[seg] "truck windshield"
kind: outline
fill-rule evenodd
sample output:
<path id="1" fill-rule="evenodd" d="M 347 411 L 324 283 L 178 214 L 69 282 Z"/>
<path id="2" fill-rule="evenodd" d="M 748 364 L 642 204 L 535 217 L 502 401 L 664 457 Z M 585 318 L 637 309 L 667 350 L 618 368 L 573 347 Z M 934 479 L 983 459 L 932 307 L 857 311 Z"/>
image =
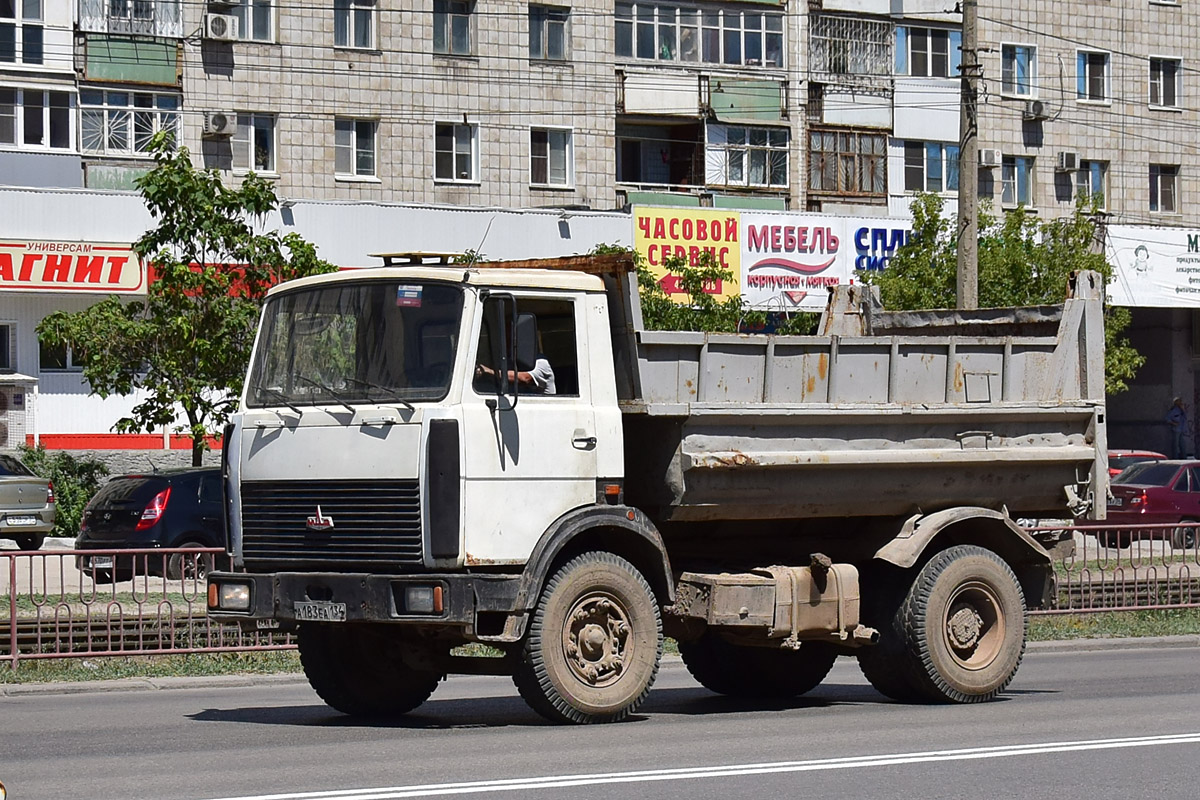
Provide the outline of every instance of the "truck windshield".
<path id="1" fill-rule="evenodd" d="M 464 295 L 459 287 L 433 283 L 364 282 L 335 284 L 272 297 L 266 308 L 256 356 L 248 382 L 247 401 L 248 406 L 386 403 L 441 400 L 448 392 L 456 350 Z"/>

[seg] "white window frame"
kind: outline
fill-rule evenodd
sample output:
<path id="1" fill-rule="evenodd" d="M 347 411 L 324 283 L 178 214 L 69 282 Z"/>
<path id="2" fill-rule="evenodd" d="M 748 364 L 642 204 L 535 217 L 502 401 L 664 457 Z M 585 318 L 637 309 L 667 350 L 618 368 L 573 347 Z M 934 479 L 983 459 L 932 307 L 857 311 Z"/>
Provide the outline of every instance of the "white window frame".
<path id="1" fill-rule="evenodd" d="M 961 30 L 953 28 L 912 25 L 902 25 L 896 27 L 896 74 L 919 78 L 936 78 L 940 79 L 960 77 L 961 55 Z M 934 74 L 934 32 L 945 32 L 947 36 L 947 75 Z M 913 46 L 915 39 L 913 31 L 925 31 L 926 48 L 923 53 L 927 68 L 925 72 L 917 74 L 912 71 L 914 56 Z"/>
<path id="2" fill-rule="evenodd" d="M 68 347 L 64 347 L 65 356 L 64 359 L 65 363 L 64 367 L 50 366 L 43 365 L 43 356 L 47 347 L 45 344 L 39 342 L 38 361 L 39 372 L 46 373 L 62 374 L 69 373 L 79 373 L 83 371 L 83 364 L 76 363 L 72 348 Z"/>
<path id="3" fill-rule="evenodd" d="M 1003 96 L 1025 99 L 1033 99 L 1038 97 L 1038 49 L 1036 45 L 1016 42 L 1001 43 L 1001 92 Z M 1020 82 L 1018 78 L 1017 67 L 1019 63 L 1017 55 L 1020 50 L 1028 51 L 1027 77 L 1028 91 L 1024 92 L 1020 91 Z M 1008 68 L 1011 54 L 1012 70 Z"/>
<path id="4" fill-rule="evenodd" d="M 1150 188 L 1149 209 L 1151 214 L 1172 215 L 1180 215 L 1180 164 L 1163 164 L 1151 163 L 1149 167 Z M 1169 193 L 1171 200 L 1170 208 L 1164 207 L 1163 198 Z M 1164 192 L 1164 178 L 1170 178 L 1169 184 L 1170 188 L 1169 192 Z M 1171 169 L 1171 173 L 1162 173 L 1163 168 Z"/>
<path id="5" fill-rule="evenodd" d="M 0 25 L 13 27 L 13 60 L 0 59 L 0 67 L 6 64 L 42 66 L 46 63 L 46 44 L 45 39 L 46 27 L 44 23 L 45 13 L 45 0 L 10 0 L 13 4 L 13 16 L 0 16 Z M 36 59 L 27 59 L 25 51 L 27 42 L 27 31 L 38 30 L 42 39 Z M 27 15 L 27 5 L 36 4 L 32 15 Z"/>
<path id="6" fill-rule="evenodd" d="M 529 147 L 530 151 L 530 186 L 537 188 L 569 189 L 573 188 L 574 154 L 573 131 L 570 127 L 546 126 L 530 127 Z M 535 160 L 545 158 L 546 180 L 542 182 L 535 181 L 534 168 Z M 534 137 L 538 132 L 546 134 L 546 152 L 542 154 L 537 153 Z M 554 168 L 556 149 L 562 162 L 563 180 L 558 182 L 554 181 Z M 556 148 L 556 136 L 561 143 L 561 148 Z"/>
<path id="7" fill-rule="evenodd" d="M 712 186 L 728 186 L 765 189 L 787 189 L 790 184 L 791 135 L 789 129 L 778 127 L 709 123 L 705 129 L 705 184 Z M 773 167 L 780 156 L 782 160 L 782 182 L 772 182 Z M 761 172 L 762 180 L 754 180 L 755 170 Z"/>
<path id="8" fill-rule="evenodd" d="M 567 61 L 570 56 L 569 45 L 570 7 L 555 6 L 532 2 L 529 6 L 529 56 L 531 60 L 555 62 Z M 551 55 L 552 45 L 557 40 L 559 55 Z"/>
<path id="9" fill-rule="evenodd" d="M 334 0 L 334 48 L 345 49 L 372 50 L 377 49 L 377 0 Z M 343 29 L 339 29 L 339 20 L 344 15 Z M 338 40 L 341 33 L 345 35 L 344 40 Z M 361 29 L 365 26 L 366 30 Z"/>
<path id="10" fill-rule="evenodd" d="M 1148 99 L 1149 107 L 1158 110 L 1168 110 L 1178 112 L 1183 111 L 1181 103 L 1183 66 L 1182 59 L 1173 56 L 1151 55 L 1149 59 L 1149 76 Z M 1163 102 L 1166 86 L 1162 73 L 1161 65 L 1165 63 L 1174 64 L 1174 74 L 1172 84 L 1173 102 L 1169 103 Z M 1154 96 L 1157 88 L 1159 102 L 1155 102 Z M 1156 76 L 1155 66 L 1160 67 Z"/>
<path id="11" fill-rule="evenodd" d="M 615 26 L 614 53 L 619 59 L 739 66 L 779 70 L 787 67 L 786 23 L 784 13 L 764 8 L 716 8 L 649 0 L 645 2 L 623 0 L 615 4 Z M 639 43 L 646 43 L 653 55 L 639 54 Z M 757 58 L 747 57 L 747 44 L 759 54 Z M 628 41 L 627 51 L 622 50 L 622 41 Z"/>
<path id="12" fill-rule="evenodd" d="M 335 121 L 335 146 L 334 171 L 336 179 L 372 182 L 378 182 L 378 121 L 374 119 L 337 117 Z M 361 168 L 361 155 L 367 150 L 360 146 L 360 131 L 364 128 L 369 130 L 370 148 L 370 170 Z M 350 170 L 338 169 L 338 155 L 343 152 L 348 153 Z M 339 141 L 344 131 L 351 135 L 348 144 Z"/>
<path id="13" fill-rule="evenodd" d="M 176 93 L 145 92 L 126 90 L 105 90 L 97 88 L 82 88 L 79 95 L 80 137 L 80 149 L 81 153 L 110 156 L 151 157 L 148 147 L 150 136 L 163 130 L 172 131 L 177 142 L 180 137 L 182 97 Z M 86 138 L 91 127 L 99 124 L 100 147 L 89 147 Z M 100 95 L 100 104 L 88 102 L 91 95 Z M 138 98 L 149 99 L 150 105 L 138 105 Z M 122 135 L 126 144 L 122 147 L 116 145 Z M 127 99 L 123 105 L 119 102 L 122 95 Z M 151 127 L 147 136 L 147 122 Z M 139 148 L 139 134 L 143 145 Z"/>
<path id="14" fill-rule="evenodd" d="M 1109 180 L 1110 162 L 1095 160 L 1081 160 L 1075 179 L 1075 196 L 1079 197 L 1086 193 L 1089 198 L 1098 193 L 1103 198 L 1098 210 L 1106 210 L 1109 193 Z M 1098 171 L 1100 186 L 1093 185 L 1097 182 L 1093 179 Z"/>
<path id="15" fill-rule="evenodd" d="M 1100 105 L 1112 105 L 1112 54 L 1106 51 L 1083 49 L 1077 49 L 1076 54 L 1076 102 L 1081 103 Z M 1088 56 L 1104 56 L 1103 75 L 1103 98 L 1090 97 L 1092 77 Z"/>
<path id="16" fill-rule="evenodd" d="M 12 114 L 0 110 L 0 131 L 5 125 L 5 119 L 12 126 L 13 142 L 0 141 L 0 149 L 45 152 L 77 152 L 76 143 L 77 130 L 78 96 L 74 91 L 64 91 L 46 86 L 38 86 L 2 85 L 0 91 L 13 93 Z M 26 123 L 25 105 L 27 96 L 34 93 L 42 94 L 42 126 L 44 143 L 29 143 L 25 141 Z M 50 144 L 53 137 L 51 133 L 51 95 L 65 95 L 67 99 L 65 122 L 67 127 L 64 145 L 56 147 Z"/>
<path id="17" fill-rule="evenodd" d="M 261 175 L 278 175 L 278 117 L 273 114 L 258 112 L 237 112 L 237 129 L 231 140 L 233 152 L 233 162 L 232 169 L 235 174 L 245 174 L 252 172 Z M 260 129 L 259 121 L 269 122 L 269 165 L 262 168 L 257 167 L 254 148 L 258 138 L 253 132 Z M 239 164 L 238 152 L 240 148 L 243 163 Z"/>
<path id="18" fill-rule="evenodd" d="M 278 0 L 231 0 L 231 7 L 218 9 L 223 13 L 229 13 L 238 18 L 238 37 L 240 41 L 270 43 L 275 42 L 276 7 Z M 255 23 L 256 19 L 255 12 L 256 8 L 265 8 L 267 12 L 266 31 L 259 31 Z"/>
<path id="19" fill-rule="evenodd" d="M 434 151 L 434 183 L 450 183 L 475 184 L 479 182 L 479 126 L 475 123 L 441 121 L 435 122 Z M 439 143 L 438 130 L 444 126 L 452 127 L 450 151 L 438 150 Z M 447 177 L 438 174 L 440 156 L 446 152 L 451 155 L 453 175 Z M 470 168 L 464 176 L 458 171 L 459 161 L 464 155 L 470 159 Z M 468 132 L 469 140 L 467 149 L 461 148 L 460 132 Z"/>
<path id="20" fill-rule="evenodd" d="M 467 57 L 475 55 L 475 0 L 434 0 L 432 42 L 434 54 L 440 56 Z M 461 50 L 455 49 L 455 20 L 461 20 L 466 26 L 466 48 Z M 443 43 L 442 49 L 438 49 L 439 33 Z"/>
<path id="21" fill-rule="evenodd" d="M 903 162 L 904 166 L 903 185 L 905 194 L 912 194 L 916 192 L 933 192 L 945 196 L 958 196 L 958 184 L 961 179 L 960 153 L 956 151 L 951 159 L 948 149 L 959 151 L 959 146 L 953 143 L 916 140 L 903 140 L 904 149 Z M 921 179 L 919 188 L 909 188 L 908 170 L 915 166 L 909 159 L 909 147 L 919 147 L 921 155 Z M 938 170 L 941 174 L 937 178 L 940 188 L 930 189 L 931 153 L 932 148 L 937 148 Z M 954 176 L 955 188 L 948 188 L 952 174 Z M 951 163 L 958 165 L 951 171 Z"/>
<path id="22" fill-rule="evenodd" d="M 1027 208 L 1035 208 L 1036 186 L 1036 159 L 1031 156 L 1004 155 L 1002 159 L 1001 172 L 1001 207 L 1014 207 L 1023 205 Z M 1024 169 L 1024 181 L 1026 188 L 1024 200 L 1020 195 L 1022 165 Z"/>

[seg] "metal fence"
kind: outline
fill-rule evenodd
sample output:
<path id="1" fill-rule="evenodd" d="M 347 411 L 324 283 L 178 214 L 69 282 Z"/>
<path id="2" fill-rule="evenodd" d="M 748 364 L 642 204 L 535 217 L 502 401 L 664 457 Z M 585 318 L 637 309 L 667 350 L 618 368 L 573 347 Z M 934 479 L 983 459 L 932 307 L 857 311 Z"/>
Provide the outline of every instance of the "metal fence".
<path id="1" fill-rule="evenodd" d="M 293 636 L 277 630 L 243 632 L 238 626 L 208 620 L 204 572 L 225 557 L 218 549 L 67 550 L 31 552 L 0 551 L 0 607 L 6 608 L 7 620 L 0 625 L 0 663 L 7 661 L 14 669 L 21 660 L 120 655 L 131 656 L 294 649 Z M 1053 526 L 1035 529 L 1035 533 L 1057 531 L 1061 541 L 1055 551 L 1056 590 L 1049 606 L 1030 613 L 1052 615 L 1200 607 L 1200 526 L 1146 525 L 1089 527 Z"/>
<path id="2" fill-rule="evenodd" d="M 207 618 L 206 571 L 225 557 L 220 549 L 190 548 L 186 549 L 5 551 L 0 553 L 0 601 L 8 616 L 0 628 L 0 663 L 7 661 L 14 669 L 20 661 L 71 657 L 157 655 L 291 649 L 295 645 L 290 635 L 270 630 L 245 633 L 236 625 L 216 623 Z"/>

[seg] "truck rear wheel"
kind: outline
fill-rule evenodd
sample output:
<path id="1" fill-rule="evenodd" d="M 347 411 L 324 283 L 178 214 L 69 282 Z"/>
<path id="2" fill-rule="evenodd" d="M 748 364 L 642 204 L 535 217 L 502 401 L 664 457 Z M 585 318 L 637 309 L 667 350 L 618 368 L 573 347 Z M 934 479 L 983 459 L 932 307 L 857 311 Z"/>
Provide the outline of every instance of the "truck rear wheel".
<path id="1" fill-rule="evenodd" d="M 828 674 L 838 656 L 834 648 L 823 642 L 803 642 L 799 650 L 790 650 L 733 645 L 711 632 L 694 641 L 679 643 L 680 654 L 690 673 L 702 686 L 716 693 L 735 697 L 761 699 L 790 698 L 812 691 Z"/>
<path id="2" fill-rule="evenodd" d="M 513 681 L 530 707 L 551 721 L 578 723 L 616 722 L 627 717 L 644 701 L 657 674 L 662 648 L 662 624 L 655 596 L 641 573 L 627 560 L 606 552 L 587 552 L 571 560 L 557 570 L 546 585 L 531 622 Z"/>
<path id="3" fill-rule="evenodd" d="M 442 676 L 438 673 L 415 670 L 405 664 L 400 653 L 402 643 L 396 635 L 377 630 L 378 626 L 362 624 L 333 624 L 305 623 L 300 626 L 297 639 L 301 663 L 311 686 L 327 705 L 347 715 L 366 718 L 383 718 L 401 715 L 418 707 L 432 694 Z"/>

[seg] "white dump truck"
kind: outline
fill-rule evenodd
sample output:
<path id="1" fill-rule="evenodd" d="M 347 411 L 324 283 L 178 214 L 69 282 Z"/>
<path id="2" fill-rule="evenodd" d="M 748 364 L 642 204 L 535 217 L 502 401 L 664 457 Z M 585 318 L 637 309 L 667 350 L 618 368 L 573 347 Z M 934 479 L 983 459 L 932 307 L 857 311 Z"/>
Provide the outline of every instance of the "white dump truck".
<path id="1" fill-rule="evenodd" d="M 208 613 L 251 630 L 294 629 L 306 675 L 325 703 L 352 716 L 398 715 L 420 706 L 448 673 L 510 674 L 528 705 L 551 720 L 580 723 L 621 720 L 646 698 L 658 670 L 665 636 L 674 637 L 689 670 L 707 689 L 734 696 L 786 699 L 817 687 L 839 656 L 856 657 L 870 683 L 892 699 L 965 703 L 991 699 L 1011 682 L 1025 650 L 1026 609 L 1050 602 L 1054 587 L 1050 553 L 1013 518 L 1103 514 L 1107 480 L 1103 375 L 1102 278 L 1090 272 L 1078 275 L 1063 306 L 962 312 L 887 312 L 864 286 L 839 287 L 812 337 L 644 331 L 631 258 L 617 255 L 471 265 L 424 263 L 420 254 L 386 265 L 297 280 L 273 289 L 266 304 L 239 410 L 226 431 L 224 453 L 231 571 L 208 574 Z M 457 648 L 471 642 L 492 646 L 483 657 Z"/>

